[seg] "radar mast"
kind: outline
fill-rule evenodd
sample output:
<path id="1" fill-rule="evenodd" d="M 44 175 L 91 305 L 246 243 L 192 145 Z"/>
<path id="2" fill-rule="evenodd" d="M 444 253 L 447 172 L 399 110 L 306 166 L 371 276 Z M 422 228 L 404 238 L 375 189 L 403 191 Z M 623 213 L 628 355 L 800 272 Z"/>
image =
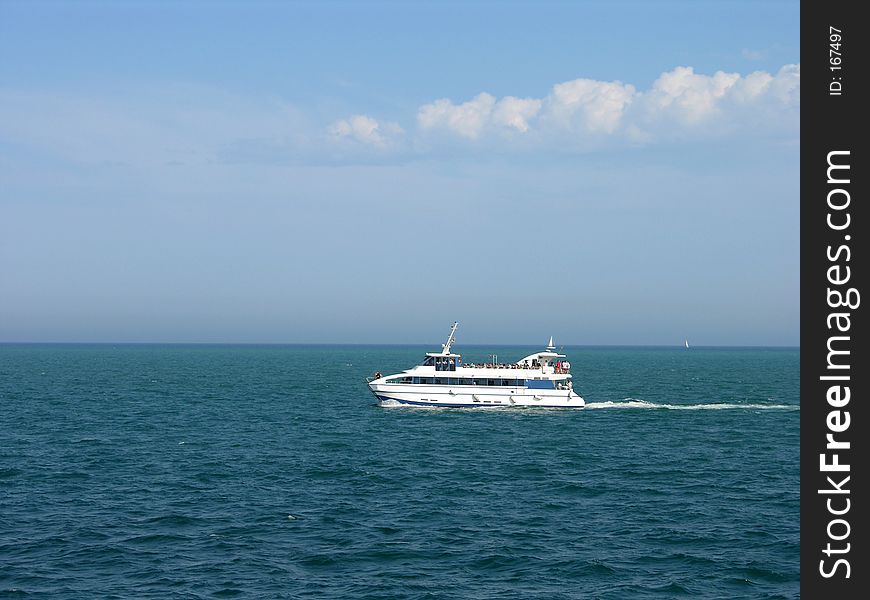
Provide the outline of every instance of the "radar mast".
<path id="1" fill-rule="evenodd" d="M 458 326 L 458 322 L 454 322 L 452 326 L 450 334 L 446 343 L 442 345 L 442 354 L 450 354 L 451 347 L 455 340 L 455 332 Z"/>

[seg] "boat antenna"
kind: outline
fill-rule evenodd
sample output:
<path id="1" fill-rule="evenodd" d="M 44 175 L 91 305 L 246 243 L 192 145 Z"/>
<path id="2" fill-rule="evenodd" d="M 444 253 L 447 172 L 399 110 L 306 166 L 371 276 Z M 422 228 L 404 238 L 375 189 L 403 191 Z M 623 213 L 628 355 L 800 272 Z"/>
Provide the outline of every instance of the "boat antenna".
<path id="1" fill-rule="evenodd" d="M 455 342 L 455 332 L 458 326 L 458 322 L 454 322 L 452 326 L 450 334 L 446 343 L 442 345 L 442 354 L 450 354 L 451 345 Z"/>

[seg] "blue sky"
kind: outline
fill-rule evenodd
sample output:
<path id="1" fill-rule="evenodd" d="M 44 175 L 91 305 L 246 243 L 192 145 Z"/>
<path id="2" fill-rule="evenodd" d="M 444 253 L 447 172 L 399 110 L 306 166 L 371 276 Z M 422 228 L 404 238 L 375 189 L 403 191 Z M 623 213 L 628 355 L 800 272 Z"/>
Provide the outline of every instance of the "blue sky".
<path id="1" fill-rule="evenodd" d="M 331 3 L 4 2 L 0 5 L 0 341 L 103 341 L 427 343 L 440 341 L 452 320 L 461 320 L 459 343 L 537 343 L 553 333 L 561 344 L 674 344 L 795 345 L 799 343 L 799 6 L 797 2 Z"/>

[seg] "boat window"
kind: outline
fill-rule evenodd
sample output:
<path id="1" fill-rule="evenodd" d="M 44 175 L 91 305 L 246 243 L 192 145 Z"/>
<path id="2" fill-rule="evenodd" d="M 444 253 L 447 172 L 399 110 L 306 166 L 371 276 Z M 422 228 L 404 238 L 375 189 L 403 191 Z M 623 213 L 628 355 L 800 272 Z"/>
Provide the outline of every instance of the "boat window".
<path id="1" fill-rule="evenodd" d="M 488 379 L 487 381 L 487 385 L 490 386 L 495 386 L 499 385 L 499 380 L 495 379 Z"/>
<path id="2" fill-rule="evenodd" d="M 426 384 L 430 385 L 433 384 L 433 378 L 423 377 L 420 378 L 420 384 Z"/>
<path id="3" fill-rule="evenodd" d="M 458 366 L 461 366 L 461 359 L 456 357 L 439 357 L 427 356 L 423 362 L 423 366 L 434 366 L 436 371 L 456 371 Z"/>
<path id="4" fill-rule="evenodd" d="M 438 377 L 440 378 L 435 378 L 435 384 L 438 385 L 446 385 L 448 380 L 446 379 L 448 378 L 442 378 Z"/>
<path id="5" fill-rule="evenodd" d="M 525 381 L 529 389 L 554 389 L 554 382 L 551 380 L 545 380 L 530 379 Z"/>

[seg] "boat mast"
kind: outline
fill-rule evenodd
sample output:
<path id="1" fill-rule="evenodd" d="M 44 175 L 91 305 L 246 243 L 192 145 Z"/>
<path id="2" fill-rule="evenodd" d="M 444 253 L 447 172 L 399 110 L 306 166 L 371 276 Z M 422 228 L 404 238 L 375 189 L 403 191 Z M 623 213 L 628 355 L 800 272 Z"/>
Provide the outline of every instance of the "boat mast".
<path id="1" fill-rule="evenodd" d="M 452 343 L 454 343 L 455 339 L 455 332 L 458 326 L 458 322 L 454 322 L 451 330 L 450 334 L 446 343 L 442 345 L 442 354 L 449 354 L 451 347 Z"/>

